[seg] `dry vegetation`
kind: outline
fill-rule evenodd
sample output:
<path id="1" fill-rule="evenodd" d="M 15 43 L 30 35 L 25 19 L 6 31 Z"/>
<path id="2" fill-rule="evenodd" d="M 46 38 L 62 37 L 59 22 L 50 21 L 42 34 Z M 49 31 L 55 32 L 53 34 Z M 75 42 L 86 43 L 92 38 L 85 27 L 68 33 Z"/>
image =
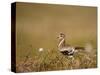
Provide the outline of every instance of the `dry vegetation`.
<path id="1" fill-rule="evenodd" d="M 38 52 L 38 51 L 36 52 L 34 57 L 32 57 L 28 56 L 24 57 L 24 60 L 19 62 L 18 64 L 17 62 L 16 71 L 19 72 L 35 72 L 33 71 L 37 72 L 42 71 L 48 71 L 59 70 L 63 70 L 78 69 L 83 69 L 92 68 L 96 68 L 97 66 L 97 61 L 96 59 L 97 57 L 95 52 L 91 53 L 88 53 L 84 51 L 80 51 L 74 54 L 73 58 L 69 58 L 68 56 L 62 55 L 59 51 L 55 50 L 49 50 L 51 51 L 46 51 Z"/>
<path id="2" fill-rule="evenodd" d="M 97 29 L 96 25 L 97 23 L 97 19 L 96 15 L 97 15 L 96 9 L 94 6 L 93 8 L 89 7 L 79 7 L 67 6 L 49 5 L 33 4 L 21 3 L 17 3 L 16 10 L 16 38 L 16 49 L 17 47 L 16 54 L 16 72 L 28 72 L 33 71 L 37 72 L 41 71 L 62 70 L 77 69 L 96 68 L 97 66 Z M 85 44 L 89 42 L 93 46 L 93 50 L 88 52 L 86 51 L 80 51 L 74 54 L 74 59 L 70 58 L 67 56 L 62 55 L 58 50 L 57 47 L 57 39 L 56 39 L 59 33 L 59 32 L 63 32 L 66 36 L 66 43 L 70 44 L 73 46 L 83 46 L 83 48 Z M 40 52 L 37 50 L 42 47 L 45 50 Z"/>

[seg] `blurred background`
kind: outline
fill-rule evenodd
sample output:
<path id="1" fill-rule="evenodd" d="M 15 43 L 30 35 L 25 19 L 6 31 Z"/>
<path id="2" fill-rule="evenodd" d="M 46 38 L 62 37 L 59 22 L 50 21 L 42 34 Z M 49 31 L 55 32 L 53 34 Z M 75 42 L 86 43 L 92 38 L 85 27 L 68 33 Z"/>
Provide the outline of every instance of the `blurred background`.
<path id="1" fill-rule="evenodd" d="M 17 43 L 16 41 L 17 49 L 17 53 L 16 51 L 17 57 L 16 55 L 17 60 L 19 60 L 24 57 L 27 53 L 33 51 L 34 54 L 34 51 L 40 49 L 38 48 L 42 48 L 46 50 L 55 49 L 57 49 L 57 44 L 58 42 L 57 37 L 61 31 L 62 32 L 66 35 L 66 43 L 67 43 L 73 46 L 83 46 L 87 43 L 91 43 L 94 49 L 95 48 L 96 50 L 97 42 L 97 8 L 95 7 L 78 6 L 62 5 L 56 5 L 46 4 L 28 3 L 17 3 L 16 6 L 16 37 Z"/>

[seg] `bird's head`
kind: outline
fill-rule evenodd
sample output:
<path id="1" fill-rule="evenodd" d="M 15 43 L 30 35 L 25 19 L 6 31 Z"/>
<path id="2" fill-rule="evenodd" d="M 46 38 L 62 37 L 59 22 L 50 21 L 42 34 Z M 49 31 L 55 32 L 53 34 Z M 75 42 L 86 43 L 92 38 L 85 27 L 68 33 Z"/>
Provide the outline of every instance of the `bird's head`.
<path id="1" fill-rule="evenodd" d="M 65 38 L 65 34 L 64 33 L 60 33 L 57 38 L 59 39 L 57 40 L 61 40 Z"/>

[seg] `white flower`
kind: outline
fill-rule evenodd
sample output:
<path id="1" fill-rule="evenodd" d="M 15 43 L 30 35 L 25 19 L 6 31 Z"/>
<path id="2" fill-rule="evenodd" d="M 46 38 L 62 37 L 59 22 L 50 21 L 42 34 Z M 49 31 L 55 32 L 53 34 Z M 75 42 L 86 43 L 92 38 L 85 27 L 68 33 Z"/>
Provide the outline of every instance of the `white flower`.
<path id="1" fill-rule="evenodd" d="M 39 52 L 42 52 L 43 50 L 43 48 L 39 48 Z"/>

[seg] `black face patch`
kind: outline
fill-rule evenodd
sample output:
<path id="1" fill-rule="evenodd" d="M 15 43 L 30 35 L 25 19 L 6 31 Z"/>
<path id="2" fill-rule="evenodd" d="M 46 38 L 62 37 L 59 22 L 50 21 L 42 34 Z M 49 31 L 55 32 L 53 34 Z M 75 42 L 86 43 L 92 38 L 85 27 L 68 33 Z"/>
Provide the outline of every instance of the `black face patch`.
<path id="1" fill-rule="evenodd" d="M 65 34 L 61 33 L 60 32 L 60 37 L 65 37 Z"/>

